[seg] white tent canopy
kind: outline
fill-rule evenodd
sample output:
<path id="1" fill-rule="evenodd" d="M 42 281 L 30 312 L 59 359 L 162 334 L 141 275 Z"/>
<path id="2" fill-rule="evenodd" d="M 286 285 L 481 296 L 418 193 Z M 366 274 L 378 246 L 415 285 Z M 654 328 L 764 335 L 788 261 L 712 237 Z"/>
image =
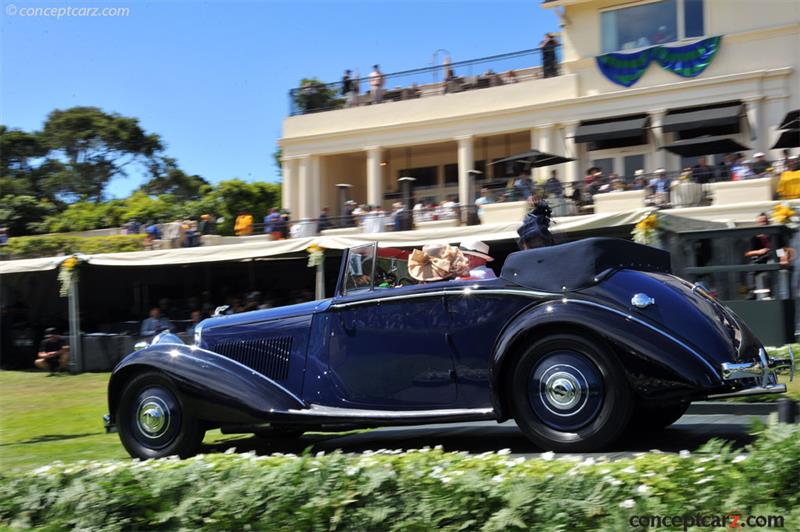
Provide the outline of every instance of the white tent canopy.
<path id="1" fill-rule="evenodd" d="M 438 228 L 410 231 L 310 237 L 275 241 L 258 241 L 227 245 L 146 251 L 97 254 L 87 256 L 85 260 L 91 265 L 126 267 L 194 264 L 208 262 L 235 261 L 289 254 L 303 251 L 314 243 L 326 249 L 344 249 L 364 243 L 378 241 L 383 247 L 397 247 L 420 246 L 433 241 L 456 243 L 466 239 L 490 242 L 517 238 L 516 230 L 522 222 Z M 638 209 L 631 211 L 618 213 L 564 217 L 555 219 L 552 226 L 553 233 L 582 231 L 635 224 L 652 209 Z M 0 274 L 4 274 L 51 270 L 57 267 L 65 257 L 34 258 L 0 262 Z"/>

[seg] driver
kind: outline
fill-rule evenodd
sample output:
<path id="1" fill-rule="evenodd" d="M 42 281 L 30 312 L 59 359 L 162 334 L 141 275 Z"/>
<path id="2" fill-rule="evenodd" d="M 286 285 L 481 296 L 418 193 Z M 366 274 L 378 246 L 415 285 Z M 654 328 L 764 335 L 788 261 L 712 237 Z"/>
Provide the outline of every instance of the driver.
<path id="1" fill-rule="evenodd" d="M 495 279 L 496 276 L 493 270 L 485 264 L 494 260 L 489 254 L 489 247 L 486 243 L 476 240 L 469 240 L 467 241 L 462 241 L 459 248 L 463 254 L 469 261 L 469 271 L 467 275 L 458 278 L 462 280 L 476 280 Z"/>

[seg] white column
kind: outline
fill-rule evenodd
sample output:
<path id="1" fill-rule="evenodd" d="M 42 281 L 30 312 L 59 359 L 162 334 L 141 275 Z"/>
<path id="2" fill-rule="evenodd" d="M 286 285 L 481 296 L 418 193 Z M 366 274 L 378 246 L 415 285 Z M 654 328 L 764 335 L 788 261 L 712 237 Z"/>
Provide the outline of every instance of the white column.
<path id="1" fill-rule="evenodd" d="M 474 203 L 475 197 L 470 198 L 469 181 L 469 171 L 474 169 L 473 136 L 457 137 L 458 147 L 457 159 L 458 165 L 458 180 L 459 202 L 462 205 L 468 205 Z"/>
<path id="2" fill-rule="evenodd" d="M 749 133 L 745 139 L 745 144 L 750 145 L 754 152 L 766 152 L 768 147 L 765 142 L 766 136 L 764 121 L 763 102 L 763 98 L 746 99 L 748 126 L 747 130 Z"/>
<path id="3" fill-rule="evenodd" d="M 297 219 L 312 219 L 317 217 L 320 208 L 319 201 L 319 157 L 314 155 L 304 155 L 299 160 L 299 188 L 298 192 L 299 196 L 299 206 Z"/>
<path id="4" fill-rule="evenodd" d="M 580 167 L 580 157 L 579 146 L 574 140 L 575 133 L 578 125 L 577 121 L 564 124 L 564 156 L 576 159 L 562 165 L 562 171 L 559 179 L 563 182 L 575 182 L 580 181 L 582 177 Z"/>
<path id="5" fill-rule="evenodd" d="M 297 191 L 297 160 L 292 158 L 282 158 L 282 208 L 291 211 L 295 208 Z M 293 215 L 297 213 L 292 212 Z"/>
<path id="6" fill-rule="evenodd" d="M 789 110 L 789 104 L 788 97 L 780 96 L 781 97 L 768 98 L 764 104 L 764 121 L 766 125 L 765 146 L 769 151 L 764 150 L 767 155 L 767 159 L 774 161 L 782 157 L 782 149 L 771 150 L 771 148 L 779 138 L 781 132 L 776 129 Z"/>
<path id="7" fill-rule="evenodd" d="M 660 168 L 667 168 L 666 157 L 667 152 L 659 148 L 667 143 L 662 129 L 663 119 L 666 113 L 665 109 L 660 109 L 651 112 L 651 128 L 653 143 L 654 143 L 651 151 L 652 155 L 652 163 L 653 168 L 649 169 L 648 168 L 642 169 L 646 172 Z"/>
<path id="8" fill-rule="evenodd" d="M 546 124 L 538 127 L 538 146 L 535 148 L 545 153 L 553 153 L 554 148 L 553 141 L 554 124 Z M 550 169 L 549 167 L 541 167 L 536 169 L 536 173 L 531 177 L 539 180 L 540 182 L 548 178 Z"/>
<path id="9" fill-rule="evenodd" d="M 539 132 L 535 127 L 530 129 L 530 147 L 533 149 L 538 149 L 538 146 Z"/>
<path id="10" fill-rule="evenodd" d="M 367 203 L 372 206 L 382 206 L 383 202 L 383 185 L 382 170 L 380 165 L 381 161 L 382 151 L 380 147 L 374 146 L 365 148 L 367 152 Z"/>

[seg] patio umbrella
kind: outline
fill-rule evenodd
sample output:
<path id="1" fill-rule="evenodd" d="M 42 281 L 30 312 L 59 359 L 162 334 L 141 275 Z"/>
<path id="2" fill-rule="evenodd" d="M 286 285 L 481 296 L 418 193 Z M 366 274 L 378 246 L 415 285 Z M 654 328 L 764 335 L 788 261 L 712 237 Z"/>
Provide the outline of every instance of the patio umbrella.
<path id="1" fill-rule="evenodd" d="M 521 162 L 530 164 L 531 167 L 542 167 L 564 163 L 575 160 L 575 159 L 558 155 L 551 154 L 532 149 L 525 152 L 498 160 L 491 163 L 493 165 L 510 162 Z"/>
<path id="2" fill-rule="evenodd" d="M 682 156 L 687 157 L 737 152 L 751 149 L 728 137 L 722 136 L 703 136 L 695 138 L 680 140 L 668 145 L 661 146 L 661 148 Z"/>
<path id="3" fill-rule="evenodd" d="M 800 128 L 795 128 L 782 131 L 780 136 L 776 143 L 772 147 L 771 149 L 789 148 L 800 147 Z"/>

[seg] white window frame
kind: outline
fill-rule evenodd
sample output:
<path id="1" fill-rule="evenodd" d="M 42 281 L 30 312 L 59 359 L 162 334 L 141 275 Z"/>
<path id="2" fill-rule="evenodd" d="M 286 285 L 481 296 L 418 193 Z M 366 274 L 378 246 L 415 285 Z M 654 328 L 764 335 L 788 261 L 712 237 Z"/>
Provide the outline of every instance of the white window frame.
<path id="1" fill-rule="evenodd" d="M 609 158 L 613 160 L 613 172 L 617 174 L 621 177 L 633 177 L 624 175 L 624 157 L 634 155 L 642 155 L 644 158 L 645 173 L 653 170 L 648 168 L 652 163 L 652 143 L 619 148 L 610 148 L 608 149 L 587 151 L 588 158 L 590 166 L 597 159 L 604 159 Z"/>
<path id="2" fill-rule="evenodd" d="M 685 32 L 685 0 L 676 0 L 676 15 L 677 27 L 676 27 L 678 38 L 674 41 L 664 44 L 671 45 L 675 45 L 687 41 L 704 38 L 708 35 L 707 30 L 709 21 L 708 17 L 709 13 L 708 5 L 710 0 L 703 0 L 703 35 L 691 37 L 686 37 Z M 661 2 L 664 0 L 644 0 L 642 1 L 636 1 L 624 4 L 619 4 L 599 9 L 598 23 L 599 29 L 598 36 L 599 40 L 598 45 L 601 54 L 619 52 L 623 52 L 622 50 L 603 51 L 603 13 L 612 11 L 616 11 L 634 7 Z M 624 53 L 634 52 L 651 46 L 641 47 L 625 50 Z"/>

